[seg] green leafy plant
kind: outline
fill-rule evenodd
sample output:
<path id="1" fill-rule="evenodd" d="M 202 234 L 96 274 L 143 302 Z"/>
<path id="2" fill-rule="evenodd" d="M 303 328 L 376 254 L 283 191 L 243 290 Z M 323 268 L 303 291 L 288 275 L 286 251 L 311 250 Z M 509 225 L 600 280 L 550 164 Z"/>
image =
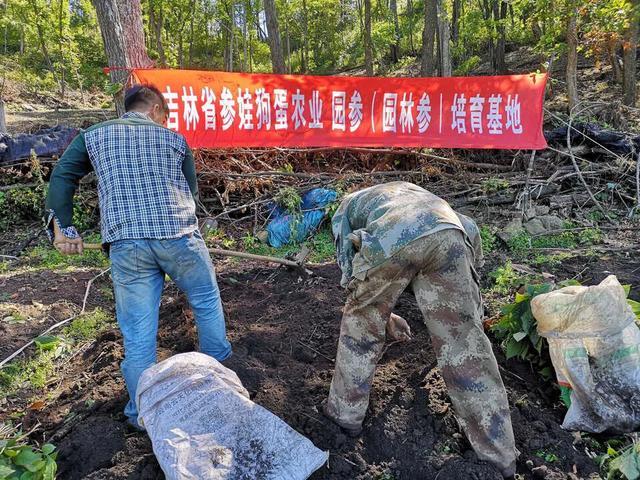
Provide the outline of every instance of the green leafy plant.
<path id="1" fill-rule="evenodd" d="M 480 233 L 483 253 L 486 254 L 490 253 L 495 250 L 497 243 L 496 231 L 497 231 L 495 227 L 487 225 L 482 225 L 480 228 Z"/>
<path id="2" fill-rule="evenodd" d="M 520 292 L 516 293 L 514 302 L 504 306 L 501 310 L 501 319 L 490 328 L 502 342 L 502 347 L 508 360 L 515 357 L 530 362 L 535 365 L 540 372 L 545 378 L 549 378 L 552 372 L 549 361 L 546 342 L 537 332 L 537 323 L 531 311 L 530 301 L 537 295 L 550 292 L 553 288 L 552 284 L 545 283 L 538 285 L 525 285 Z"/>
<path id="3" fill-rule="evenodd" d="M 39 447 L 28 445 L 27 436 L 7 425 L 2 425 L 0 429 L 0 480 L 55 480 L 57 469 L 56 459 L 57 454 L 55 445 L 46 443 Z"/>
<path id="4" fill-rule="evenodd" d="M 559 458 L 555 453 L 544 451 L 546 450 L 539 450 L 534 454 L 537 456 L 545 460 L 545 462 L 550 463 L 558 462 Z"/>
<path id="5" fill-rule="evenodd" d="M 600 467 L 607 480 L 621 479 L 632 480 L 636 480 L 640 479 L 640 444 L 635 438 L 631 444 L 621 449 L 617 449 L 609 442 L 606 453 L 599 456 Z"/>
<path id="6" fill-rule="evenodd" d="M 493 290 L 498 293 L 507 294 L 520 284 L 521 278 L 514 269 L 511 262 L 507 261 L 505 265 L 497 268 L 493 271 L 489 273 L 489 276 L 494 279 L 494 285 Z"/>
<path id="7" fill-rule="evenodd" d="M 507 180 L 498 178 L 497 177 L 493 177 L 483 181 L 481 185 L 482 190 L 486 193 L 493 193 L 509 188 L 509 183 Z"/>

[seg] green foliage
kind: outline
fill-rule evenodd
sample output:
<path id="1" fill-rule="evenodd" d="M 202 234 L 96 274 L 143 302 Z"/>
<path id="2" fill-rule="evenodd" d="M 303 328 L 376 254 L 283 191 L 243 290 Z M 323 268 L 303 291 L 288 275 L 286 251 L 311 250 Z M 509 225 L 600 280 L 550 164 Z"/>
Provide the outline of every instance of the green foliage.
<path id="1" fill-rule="evenodd" d="M 275 202 L 283 209 L 292 214 L 296 214 L 300 212 L 300 208 L 302 201 L 301 197 L 298 191 L 293 187 L 285 187 L 277 192 L 274 198 Z"/>
<path id="2" fill-rule="evenodd" d="M 42 218 L 45 190 L 41 185 L 34 188 L 30 187 L 21 187 L 12 189 L 4 192 L 0 192 L 0 211 L 3 213 L 0 216 L 0 232 L 8 230 L 10 228 L 27 221 L 33 222 Z"/>
<path id="3" fill-rule="evenodd" d="M 617 450 L 610 442 L 607 448 L 607 452 L 599 457 L 600 466 L 601 470 L 608 480 L 618 479 L 635 480 L 640 479 L 640 443 L 634 440 L 630 446 Z"/>
<path id="4" fill-rule="evenodd" d="M 507 294 L 520 285 L 521 279 L 519 275 L 514 270 L 511 262 L 507 261 L 505 265 L 499 267 L 495 270 L 489 273 L 489 276 L 494 279 L 494 285 L 493 290 L 502 294 Z"/>
<path id="5" fill-rule="evenodd" d="M 544 450 L 539 450 L 534 454 L 537 456 L 545 460 L 545 462 L 550 463 L 554 463 L 558 461 L 559 459 L 557 455 L 551 452 L 548 452 Z"/>
<path id="6" fill-rule="evenodd" d="M 520 293 L 516 293 L 515 302 L 505 305 L 501 310 L 501 318 L 491 329 L 499 340 L 500 340 L 507 359 L 514 357 L 533 363 L 544 377 L 549 378 L 552 373 L 548 359 L 548 348 L 546 342 L 537 332 L 537 323 L 531 311 L 530 301 L 537 295 L 550 292 L 554 287 L 550 284 L 541 284 L 539 285 L 525 285 Z"/>
<path id="7" fill-rule="evenodd" d="M 225 249 L 233 249 L 236 245 L 236 241 L 231 237 L 227 236 L 225 232 L 222 229 L 218 228 L 209 231 L 206 237 L 207 243 L 215 245 L 219 247 L 220 246 Z"/>
<path id="8" fill-rule="evenodd" d="M 93 267 L 106 268 L 109 264 L 109 259 L 102 251 L 92 250 L 85 250 L 82 255 L 65 255 L 57 251 L 53 246 L 48 245 L 46 246 L 37 246 L 30 250 L 27 255 L 30 264 L 35 267 L 50 269 L 65 269 L 71 267 Z"/>
<path id="9" fill-rule="evenodd" d="M 107 328 L 113 321 L 113 317 L 100 308 L 96 308 L 93 312 L 88 312 L 78 317 L 63 329 L 60 335 L 50 335 L 40 336 L 35 339 L 36 351 L 32 357 L 11 362 L 0 370 L 0 385 L 5 396 L 12 394 L 23 387 L 42 388 L 51 380 L 56 371 L 56 360 L 70 353 L 75 344 L 95 338 L 99 333 Z"/>
<path id="10" fill-rule="evenodd" d="M 480 233 L 483 253 L 486 254 L 490 253 L 495 250 L 497 243 L 496 231 L 497 231 L 495 227 L 488 225 L 482 225 L 480 228 Z"/>
<path id="11" fill-rule="evenodd" d="M 510 238 L 507 242 L 508 247 L 513 253 L 521 255 L 527 252 L 532 247 L 531 242 L 531 236 L 525 230 L 521 230 Z"/>
<path id="12" fill-rule="evenodd" d="M 509 247 L 513 252 L 521 255 L 526 253 L 531 249 L 556 248 L 562 248 L 569 249 L 596 244 L 602 242 L 602 232 L 597 228 L 591 228 L 571 230 L 572 226 L 567 226 L 568 230 L 557 233 L 547 235 L 531 236 L 526 230 L 522 230 L 515 235 L 507 242 Z"/>
<path id="13" fill-rule="evenodd" d="M 307 261 L 314 263 L 320 263 L 329 261 L 335 258 L 336 250 L 332 234 L 328 227 L 320 229 L 317 233 L 301 244 L 306 246 L 311 250 Z M 282 257 L 292 257 L 296 255 L 300 249 L 300 244 L 293 244 L 285 245 L 279 248 L 275 248 L 265 244 L 252 241 L 247 242 L 243 242 L 247 252 L 259 255 Z"/>
<path id="14" fill-rule="evenodd" d="M 509 183 L 507 180 L 495 177 L 493 177 L 483 181 L 481 187 L 484 192 L 488 194 L 500 191 L 509 188 Z"/>
<path id="15" fill-rule="evenodd" d="M 55 480 L 57 469 L 56 459 L 57 454 L 55 445 L 47 443 L 38 448 L 27 443 L 26 435 L 5 425 L 0 427 L 0 480 Z"/>
<path id="16" fill-rule="evenodd" d="M 103 331 L 111 325 L 113 321 L 113 317 L 101 308 L 97 308 L 91 312 L 83 314 L 71 322 L 63 331 L 64 337 L 75 342 L 79 342 L 95 338 L 99 333 Z"/>

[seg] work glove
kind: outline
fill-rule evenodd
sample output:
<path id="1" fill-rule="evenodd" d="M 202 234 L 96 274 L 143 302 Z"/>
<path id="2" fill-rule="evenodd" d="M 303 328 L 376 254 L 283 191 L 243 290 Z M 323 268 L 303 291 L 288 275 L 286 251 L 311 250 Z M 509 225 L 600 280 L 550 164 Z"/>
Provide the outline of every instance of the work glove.
<path id="1" fill-rule="evenodd" d="M 386 333 L 388 337 L 394 341 L 398 341 L 403 342 L 411 340 L 412 336 L 410 327 L 404 318 L 392 313 L 387 323 L 386 328 Z"/>
<path id="2" fill-rule="evenodd" d="M 56 221 L 53 221 L 54 235 L 54 239 L 53 244 L 56 249 L 61 253 L 66 255 L 79 254 L 83 254 L 83 241 L 81 237 L 73 238 L 66 237 L 62 232 Z"/>

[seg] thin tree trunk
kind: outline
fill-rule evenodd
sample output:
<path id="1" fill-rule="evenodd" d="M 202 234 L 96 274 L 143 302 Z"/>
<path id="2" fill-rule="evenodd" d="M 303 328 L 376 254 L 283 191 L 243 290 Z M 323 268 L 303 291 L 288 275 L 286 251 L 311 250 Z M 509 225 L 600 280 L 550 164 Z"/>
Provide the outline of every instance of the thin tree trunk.
<path id="1" fill-rule="evenodd" d="M 129 72 L 125 69 L 139 67 L 144 68 L 153 65 L 147 54 L 142 20 L 140 0 L 91 0 L 96 10 L 99 25 L 108 62 L 111 68 L 110 75 L 112 83 L 125 83 Z M 116 112 L 121 115 L 124 111 L 124 96 L 122 91 L 115 95 Z"/>
<path id="2" fill-rule="evenodd" d="M 309 52 L 308 37 L 308 16 L 307 5 L 306 0 L 302 0 L 303 12 L 303 44 L 302 69 L 302 73 L 307 73 L 308 69 Z"/>
<path id="3" fill-rule="evenodd" d="M 506 30 L 504 24 L 504 20 L 508 12 L 508 5 L 504 0 L 500 0 L 499 2 L 494 3 L 494 19 L 496 23 L 497 39 L 494 60 L 494 69 L 496 73 L 501 74 L 506 73 L 505 53 L 506 41 Z"/>
<path id="4" fill-rule="evenodd" d="M 243 10 L 243 23 L 242 27 L 243 33 L 243 71 L 247 72 L 249 63 L 248 54 L 248 47 L 249 49 L 248 40 L 248 9 L 246 1 L 242 6 Z"/>
<path id="5" fill-rule="evenodd" d="M 373 53 L 372 49 L 371 26 L 371 0 L 364 0 L 364 43 L 365 65 L 366 74 L 369 76 L 373 76 Z"/>
<path id="6" fill-rule="evenodd" d="M 7 133 L 6 119 L 5 112 L 4 101 L 1 94 L 0 95 L 0 134 Z"/>
<path id="7" fill-rule="evenodd" d="M 407 0 L 407 10 L 406 12 L 408 17 L 409 31 L 409 46 L 411 54 L 415 56 L 415 48 L 413 40 L 413 21 L 414 15 L 413 4 L 413 0 Z"/>
<path id="8" fill-rule="evenodd" d="M 451 38 L 454 45 L 457 45 L 459 37 L 459 33 L 460 9 L 460 0 L 454 0 L 452 8 L 451 33 Z"/>
<path id="9" fill-rule="evenodd" d="M 289 21 L 285 22 L 285 27 L 286 49 L 286 53 L 287 73 L 291 74 L 292 69 L 291 68 L 291 57 L 290 38 L 289 31 L 288 22 Z"/>
<path id="10" fill-rule="evenodd" d="M 189 68 L 192 66 L 193 58 L 194 29 L 194 20 L 197 14 L 196 9 L 196 1 L 192 0 L 189 11 L 191 12 L 190 19 L 190 27 L 188 57 L 188 64 Z"/>
<path id="11" fill-rule="evenodd" d="M 391 55 L 391 60 L 393 63 L 397 63 L 400 57 L 400 47 L 401 37 L 399 25 L 398 15 L 397 0 L 389 0 L 389 4 L 393 19 L 394 27 L 394 42 L 392 43 L 390 51 Z"/>
<path id="12" fill-rule="evenodd" d="M 264 5 L 266 20 L 268 35 L 269 47 L 270 47 L 272 63 L 272 69 L 274 73 L 283 74 L 287 71 L 286 70 L 280 36 L 278 22 L 275 0 L 264 0 Z"/>
<path id="13" fill-rule="evenodd" d="M 438 0 L 424 0 L 424 12 L 425 20 L 422 41 L 422 50 L 421 73 L 422 76 L 433 76 L 435 72 L 434 51 L 434 41 L 438 23 L 437 12 L 437 4 Z"/>
<path id="14" fill-rule="evenodd" d="M 617 55 L 617 51 L 619 43 L 615 35 L 611 35 L 607 41 L 607 52 L 612 68 L 616 82 L 623 85 L 623 72 Z"/>
<path id="15" fill-rule="evenodd" d="M 632 9 L 629 21 L 629 26 L 625 32 L 624 38 L 623 59 L 624 70 L 623 85 L 624 96 L 623 103 L 628 106 L 635 106 L 637 98 L 636 58 L 637 54 L 640 7 L 640 0 L 634 0 L 632 3 Z"/>
<path id="16" fill-rule="evenodd" d="M 573 0 L 569 1 L 569 10 L 567 14 L 566 41 L 567 45 L 567 61 L 566 72 L 567 92 L 570 112 L 578 103 L 577 76 L 577 42 L 577 9 Z"/>
<path id="17" fill-rule="evenodd" d="M 65 97 L 65 73 L 63 45 L 63 26 L 64 0 L 59 0 L 58 25 L 58 33 L 59 35 L 58 44 L 61 69 L 60 96 L 63 101 Z"/>
<path id="18" fill-rule="evenodd" d="M 162 37 L 163 25 L 164 19 L 163 21 L 162 1 L 159 2 L 158 10 L 156 11 L 154 1 L 149 1 L 149 29 L 153 36 L 156 48 L 161 66 L 166 66 L 166 57 L 163 45 Z"/>
<path id="19" fill-rule="evenodd" d="M 48 50 L 46 43 L 42 26 L 39 20 L 40 14 L 38 11 L 36 3 L 32 1 L 31 5 L 36 19 L 35 23 L 38 36 L 42 53 L 47 67 L 51 72 L 53 76 L 56 83 L 58 83 L 58 79 L 50 56 Z"/>
<path id="20" fill-rule="evenodd" d="M 439 49 L 439 64 L 440 76 L 445 77 L 450 77 L 452 74 L 452 65 L 450 43 L 450 38 L 449 21 L 443 0 L 438 0 L 437 8 Z"/>

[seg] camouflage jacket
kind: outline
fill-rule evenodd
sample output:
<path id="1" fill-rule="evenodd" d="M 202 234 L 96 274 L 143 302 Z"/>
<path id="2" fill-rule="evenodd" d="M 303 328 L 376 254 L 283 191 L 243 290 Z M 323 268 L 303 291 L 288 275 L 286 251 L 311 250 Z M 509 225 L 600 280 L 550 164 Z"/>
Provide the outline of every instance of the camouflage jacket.
<path id="1" fill-rule="evenodd" d="M 341 203 L 332 220 L 332 227 L 337 250 L 337 260 L 342 272 L 341 286 L 346 286 L 352 278 L 364 279 L 367 271 L 390 258 L 408 244 L 418 239 L 444 229 L 458 229 L 465 233 L 466 240 L 473 249 L 477 263 L 482 257 L 481 241 L 477 225 L 469 218 L 454 211 L 445 200 L 418 186 L 407 182 L 392 182 L 367 188 L 346 196 Z M 354 245 L 354 240 L 361 244 L 358 250 Z"/>

